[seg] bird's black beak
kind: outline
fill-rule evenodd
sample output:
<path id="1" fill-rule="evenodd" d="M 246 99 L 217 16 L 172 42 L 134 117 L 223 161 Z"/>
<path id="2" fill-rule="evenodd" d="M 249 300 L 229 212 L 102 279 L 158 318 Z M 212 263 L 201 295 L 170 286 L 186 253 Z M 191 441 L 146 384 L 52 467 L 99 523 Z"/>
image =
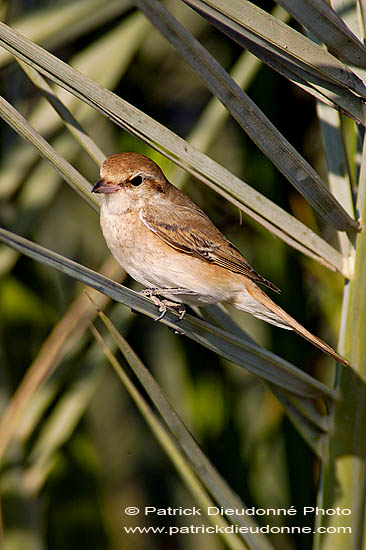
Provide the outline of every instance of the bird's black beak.
<path id="1" fill-rule="evenodd" d="M 114 185 L 114 184 L 103 179 L 100 179 L 94 186 L 91 191 L 93 193 L 97 193 L 110 194 L 120 190 L 120 188 L 118 185 Z"/>

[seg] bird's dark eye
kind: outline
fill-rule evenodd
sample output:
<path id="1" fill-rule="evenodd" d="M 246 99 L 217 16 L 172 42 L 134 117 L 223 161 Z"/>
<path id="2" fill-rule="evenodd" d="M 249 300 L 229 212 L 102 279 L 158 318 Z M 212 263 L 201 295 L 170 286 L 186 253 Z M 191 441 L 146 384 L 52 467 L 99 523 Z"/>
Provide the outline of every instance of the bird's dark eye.
<path id="1" fill-rule="evenodd" d="M 135 186 L 139 186 L 143 181 L 143 178 L 140 176 L 136 176 L 130 179 L 130 181 L 131 185 Z"/>

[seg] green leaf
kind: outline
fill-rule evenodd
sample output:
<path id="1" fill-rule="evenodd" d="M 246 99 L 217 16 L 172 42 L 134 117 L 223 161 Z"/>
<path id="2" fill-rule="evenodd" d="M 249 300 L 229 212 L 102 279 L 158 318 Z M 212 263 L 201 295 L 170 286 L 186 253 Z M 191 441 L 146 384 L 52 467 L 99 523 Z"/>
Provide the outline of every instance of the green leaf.
<path id="1" fill-rule="evenodd" d="M 347 286 L 344 295 L 339 347 L 342 352 L 347 353 L 354 369 L 338 369 L 336 386 L 342 398 L 337 405 L 331 407 L 331 413 L 333 428 L 327 441 L 327 452 L 329 459 L 322 466 L 320 487 L 317 504 L 320 508 L 329 509 L 351 510 L 350 515 L 338 514 L 326 518 L 320 514 L 316 516 L 316 528 L 315 549 L 320 550 L 342 550 L 347 547 L 353 550 L 362 548 L 365 534 L 366 462 L 366 346 L 365 330 L 366 324 L 366 281 L 365 277 L 366 255 L 366 231 L 361 231 L 356 240 L 355 275 Z M 366 141 L 364 138 L 357 205 L 363 226 L 366 221 Z M 330 536 L 330 532 L 337 533 L 337 538 Z M 326 534 L 320 536 L 319 526 Z"/>
<path id="2" fill-rule="evenodd" d="M 361 98 L 365 98 L 366 89 L 361 79 L 345 65 L 339 61 L 325 50 L 307 38 L 246 0 L 201 0 L 182 0 L 193 8 L 226 34 L 260 58 L 267 64 L 293 82 L 303 87 L 318 98 L 329 102 L 345 111 L 350 116 L 364 125 L 366 121 Z"/>
<path id="3" fill-rule="evenodd" d="M 105 314 L 99 311 L 99 315 L 128 363 L 164 420 L 166 424 L 178 442 L 193 469 L 204 485 L 220 506 L 226 509 L 230 508 L 239 510 L 246 508 L 244 504 L 219 473 L 202 451 L 177 413 L 167 399 L 159 385 L 133 350 Z M 272 547 L 265 537 L 252 534 L 248 532 L 242 536 L 251 549 L 267 549 Z M 250 517 L 234 513 L 233 515 L 228 516 L 228 520 L 248 529 L 257 527 L 256 522 Z"/>
<path id="4" fill-rule="evenodd" d="M 345 23 L 328 3 L 321 0 L 277 0 L 277 3 L 283 6 L 298 22 L 302 24 L 322 42 L 327 45 L 332 52 L 347 63 L 361 67 L 366 67 L 366 48 L 353 32 L 349 29 Z"/>
<path id="5" fill-rule="evenodd" d="M 83 176 L 65 159 L 37 132 L 33 128 L 16 109 L 9 104 L 4 98 L 0 97 L 0 115 L 12 128 L 23 136 L 36 146 L 43 156 L 51 162 L 72 188 L 88 202 L 90 206 L 96 210 L 99 208 L 99 201 L 90 194 L 91 186 Z"/>
<path id="6" fill-rule="evenodd" d="M 5 25 L 0 22 L 0 42 L 16 55 L 81 99 L 86 103 L 99 110 L 118 124 L 145 141 L 191 173 L 195 177 L 204 182 L 256 220 L 292 245 L 331 268 L 348 275 L 348 266 L 344 264 L 341 254 L 312 231 L 289 214 L 208 157 L 190 146 L 187 142 L 118 97 L 29 41 Z"/>
<path id="7" fill-rule="evenodd" d="M 187 487 L 202 508 L 202 512 L 212 524 L 222 528 L 223 538 L 231 550 L 248 549 L 236 535 L 230 533 L 229 526 L 225 518 L 218 515 L 207 515 L 208 507 L 213 506 L 213 502 L 197 477 L 198 475 L 214 496 L 229 495 L 229 501 L 225 498 L 217 502 L 225 502 L 230 509 L 237 504 L 243 509 L 243 504 L 230 489 L 202 452 L 176 413 L 168 403 L 156 382 L 125 340 L 116 336 L 116 341 L 129 364 L 139 378 L 154 403 L 158 402 L 160 405 L 159 409 L 166 423 L 176 437 L 171 436 L 133 383 L 94 327 L 91 331 L 102 346 L 107 358 L 130 395 L 150 428 L 181 476 Z M 250 543 L 250 550 L 270 550 L 272 547 L 265 537 L 258 533 L 253 536 L 250 532 L 240 535 L 246 542 Z M 237 516 L 235 521 L 248 529 L 256 526 L 253 520 L 246 516 Z M 103 319 L 114 336 L 117 331 L 103 314 Z M 184 449 L 186 456 L 183 455 L 177 443 Z M 229 520 L 235 517 L 229 516 Z"/>
<path id="8" fill-rule="evenodd" d="M 96 144 L 88 135 L 69 110 L 57 96 L 44 78 L 34 69 L 23 62 L 18 60 L 19 63 L 23 70 L 30 79 L 53 107 L 71 133 L 89 155 L 97 164 L 101 164 L 104 160 L 106 156 Z"/>
<path id="9" fill-rule="evenodd" d="M 329 429 L 329 416 L 320 414 L 316 403 L 311 400 L 302 398 L 294 394 L 290 394 L 284 390 L 273 385 L 269 384 L 270 389 L 281 403 L 286 413 L 289 417 L 304 439 L 320 458 L 325 458 L 325 436 Z M 204 319 L 229 332 L 251 343 L 256 344 L 254 340 L 240 327 L 236 324 L 226 312 L 224 306 L 211 305 L 203 308 L 195 308 Z"/>
<path id="10" fill-rule="evenodd" d="M 83 72 L 103 85 L 113 89 L 125 72 L 144 38 L 149 24 L 142 14 L 136 12 L 124 18 L 122 22 L 110 31 L 103 35 L 70 59 L 70 65 Z M 19 142 L 8 151 L 4 159 L 0 176 L 0 199 L 9 198 L 18 188 L 26 178 L 25 187 L 34 186 L 40 174 L 36 173 L 38 168 L 31 170 L 39 157 L 36 149 L 29 148 L 27 143 Z M 49 102 L 43 101 L 37 104 L 29 116 L 29 123 L 36 128 L 39 134 L 48 139 L 62 127 L 63 121 L 56 111 L 52 109 Z M 94 120 L 98 117 L 99 113 L 61 88 L 54 86 L 51 93 L 54 101 L 61 102 L 83 127 L 89 128 Z M 71 144 L 71 154 L 65 153 L 65 133 L 53 139 L 53 147 L 69 159 L 78 154 L 78 148 Z M 99 159 L 98 164 L 105 159 L 105 155 L 97 151 L 93 156 Z M 105 60 L 108 55 L 114 57 L 114 63 L 106 66 Z M 73 123 L 68 128 L 72 131 Z M 92 144 L 92 148 L 98 147 Z M 19 134 L 25 137 L 24 133 Z"/>
<path id="11" fill-rule="evenodd" d="M 52 49 L 65 43 L 85 33 L 89 32 L 107 22 L 115 19 L 120 15 L 128 10 L 130 6 L 130 0 L 78 0 L 78 2 L 61 2 L 53 5 L 43 6 L 39 9 L 35 9 L 18 19 L 12 21 L 12 26 L 33 41 L 46 44 L 48 48 Z M 8 52 L 4 51 L 0 51 L 0 67 L 9 63 L 12 59 Z"/>
<path id="12" fill-rule="evenodd" d="M 221 102 L 214 96 L 209 101 L 205 107 L 190 133 L 186 136 L 186 140 L 193 146 L 202 152 L 207 152 L 210 145 L 220 134 L 225 122 L 229 116 L 229 112 Z M 248 51 L 244 51 L 238 58 L 230 70 L 230 77 L 244 90 L 248 88 L 254 80 L 262 65 L 262 61 Z M 190 175 L 176 165 L 173 169 L 168 171 L 168 179 L 171 178 L 175 185 L 181 188 Z M 272 12 L 273 16 L 285 21 L 290 20 L 290 15 L 284 10 L 280 6 L 276 6 Z"/>
<path id="13" fill-rule="evenodd" d="M 141 8 L 150 20 L 174 46 L 190 65 L 214 95 L 224 104 L 231 114 L 256 144 L 299 192 L 306 198 L 320 216 L 338 230 L 354 231 L 358 229 L 357 222 L 349 216 L 323 183 L 315 171 L 285 138 L 254 103 L 231 78 L 228 74 L 210 53 L 156 0 L 135 0 L 136 4 Z M 275 19 L 271 16 L 265 14 L 268 18 Z"/>
<path id="14" fill-rule="evenodd" d="M 76 298 L 44 342 L 36 357 L 32 362 L 6 408 L 2 413 L 0 420 L 0 463 L 9 444 L 16 434 L 21 439 L 23 444 L 35 428 L 41 415 L 50 403 L 55 391 L 53 383 L 45 389 L 45 383 L 57 368 L 63 357 L 70 350 L 70 340 L 77 335 L 80 336 L 95 317 L 95 307 L 89 306 L 84 294 Z M 102 273 L 121 280 L 124 272 L 113 259 L 109 258 L 101 267 Z M 94 291 L 90 291 L 94 300 L 97 300 L 99 309 L 105 307 L 109 300 L 106 296 L 97 295 Z"/>
<path id="15" fill-rule="evenodd" d="M 180 332 L 218 354 L 270 382 L 289 391 L 301 396 L 310 398 L 321 397 L 332 400 L 336 398 L 336 394 L 330 390 L 326 386 L 286 361 L 250 342 L 241 339 L 187 314 L 182 321 L 177 322 L 179 316 L 169 310 L 161 322 Z M 4 229 L 0 229 L 0 240 L 9 246 L 38 261 L 62 272 L 96 289 L 117 301 L 123 303 L 132 309 L 143 313 L 155 319 L 157 315 L 157 310 L 153 303 L 142 295 L 127 288 L 87 268 L 60 255 Z"/>
<path id="16" fill-rule="evenodd" d="M 40 431 L 33 445 L 27 461 L 27 467 L 24 475 L 27 488 L 34 495 L 38 493 L 44 485 L 50 473 L 55 462 L 58 449 L 69 440 L 102 380 L 103 371 L 99 363 L 94 360 L 90 364 L 84 365 L 71 385 L 63 392 L 50 413 L 41 425 Z"/>

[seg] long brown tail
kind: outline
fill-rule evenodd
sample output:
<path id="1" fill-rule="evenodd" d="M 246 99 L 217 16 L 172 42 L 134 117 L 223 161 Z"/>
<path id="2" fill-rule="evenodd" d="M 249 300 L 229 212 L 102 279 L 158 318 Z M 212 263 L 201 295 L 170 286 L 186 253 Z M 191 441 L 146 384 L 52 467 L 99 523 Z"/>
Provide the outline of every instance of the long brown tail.
<path id="1" fill-rule="evenodd" d="M 343 365 L 351 366 L 349 362 L 340 355 L 330 346 L 319 338 L 315 336 L 306 329 L 268 297 L 255 283 L 250 283 L 246 288 L 249 293 L 254 299 L 258 301 L 275 315 L 298 334 Z M 271 322 L 270 318 L 265 320 Z"/>

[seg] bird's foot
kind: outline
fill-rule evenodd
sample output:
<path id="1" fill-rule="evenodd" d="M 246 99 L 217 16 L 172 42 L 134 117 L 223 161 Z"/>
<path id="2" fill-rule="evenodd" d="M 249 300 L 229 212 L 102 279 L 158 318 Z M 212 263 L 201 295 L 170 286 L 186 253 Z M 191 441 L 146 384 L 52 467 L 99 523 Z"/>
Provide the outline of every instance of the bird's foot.
<path id="1" fill-rule="evenodd" d="M 150 288 L 147 288 L 140 291 L 140 294 L 152 298 L 152 296 L 160 296 L 168 294 L 173 295 L 197 295 L 197 292 L 181 287 L 154 287 Z"/>
<path id="2" fill-rule="evenodd" d="M 182 304 L 163 298 L 158 297 L 160 296 L 152 296 L 151 298 L 154 304 L 158 306 L 159 311 L 161 312 L 159 316 L 153 320 L 157 322 L 164 318 L 166 314 L 168 306 L 169 307 L 175 310 L 179 315 L 177 322 L 181 321 L 183 319 L 186 312 L 186 305 Z"/>
<path id="3" fill-rule="evenodd" d="M 167 294 L 175 295 L 184 294 L 196 294 L 188 289 L 180 288 L 148 288 L 141 291 L 140 294 L 150 298 L 153 302 L 158 308 L 161 313 L 154 321 L 159 321 L 164 318 L 168 307 L 176 310 L 179 315 L 177 322 L 181 321 L 183 319 L 186 312 L 186 307 L 184 304 L 173 301 L 162 297 L 162 295 Z"/>

